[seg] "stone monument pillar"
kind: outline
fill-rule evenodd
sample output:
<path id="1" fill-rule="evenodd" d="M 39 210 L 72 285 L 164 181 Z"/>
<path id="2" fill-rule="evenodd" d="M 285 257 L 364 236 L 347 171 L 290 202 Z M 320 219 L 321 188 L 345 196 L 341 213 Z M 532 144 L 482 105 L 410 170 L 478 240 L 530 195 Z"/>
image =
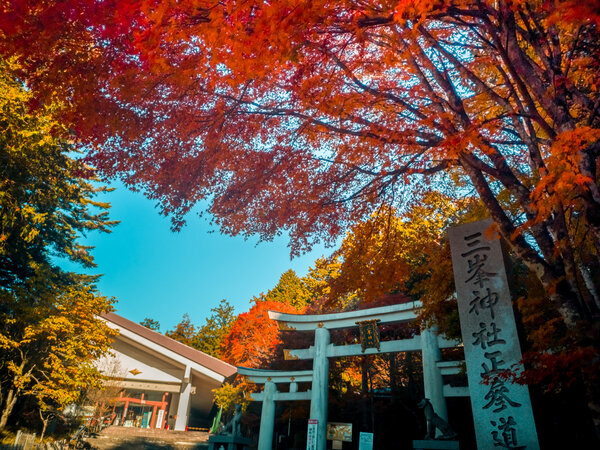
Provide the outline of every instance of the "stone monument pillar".
<path id="1" fill-rule="evenodd" d="M 522 357 L 500 242 L 491 218 L 450 228 L 449 235 L 458 305 L 477 444 L 479 449 L 511 448 L 539 450 L 539 446 L 529 393 L 527 386 L 514 383 L 504 375 L 508 370 L 520 371 Z"/>

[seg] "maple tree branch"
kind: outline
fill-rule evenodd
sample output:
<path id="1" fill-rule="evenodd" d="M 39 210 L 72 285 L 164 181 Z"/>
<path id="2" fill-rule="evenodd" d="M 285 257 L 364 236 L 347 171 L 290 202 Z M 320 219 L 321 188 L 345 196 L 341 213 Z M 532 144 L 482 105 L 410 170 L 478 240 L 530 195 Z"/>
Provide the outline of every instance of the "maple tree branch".
<path id="1" fill-rule="evenodd" d="M 505 159 L 495 146 L 489 145 L 490 150 L 486 153 L 492 160 L 495 166 L 495 170 L 490 167 L 477 158 L 469 161 L 481 170 L 501 181 L 504 185 L 515 193 L 531 218 L 533 214 L 530 204 L 529 194 L 529 190 L 524 187 L 513 173 Z M 510 113 L 515 113 L 511 105 L 498 95 L 481 80 L 463 66 L 461 62 L 436 42 L 426 29 L 420 27 L 421 32 L 430 42 L 430 44 L 439 50 L 443 54 L 461 71 L 478 86 L 500 104 Z M 470 121 L 468 118 L 464 121 Z"/>
<path id="2" fill-rule="evenodd" d="M 519 15 L 526 28 L 517 27 L 518 32 L 527 43 L 531 45 L 538 57 L 545 67 L 544 71 L 548 80 L 551 80 L 551 56 L 547 56 L 546 51 L 551 55 L 553 50 L 548 43 L 548 37 L 546 32 L 534 18 L 530 14 L 530 8 L 527 12 L 521 8 L 519 8 Z M 542 42 L 546 48 L 542 48 Z"/>
<path id="3" fill-rule="evenodd" d="M 419 57 L 419 61 L 424 62 L 426 68 L 430 71 L 436 82 L 440 87 L 446 96 L 446 100 L 449 108 L 459 120 L 462 126 L 466 128 L 470 125 L 471 121 L 468 114 L 465 109 L 463 100 L 457 91 L 451 79 L 448 74 L 448 70 L 446 69 L 442 71 L 437 66 L 422 48 L 421 44 L 417 41 L 415 46 L 418 50 Z"/>
<path id="4" fill-rule="evenodd" d="M 495 170 L 478 159 L 471 161 L 471 163 L 477 166 L 481 170 L 498 179 L 508 188 L 516 192 L 522 203 L 530 210 L 529 191 L 523 186 L 512 172 L 504 158 L 495 146 L 489 145 L 491 151 L 487 154 L 493 161 L 496 168 Z M 481 80 L 464 67 L 462 63 L 434 40 L 427 30 L 421 27 L 422 34 L 429 40 L 431 45 L 437 48 L 443 54 L 460 70 L 480 88 L 508 111 L 508 115 L 512 116 L 516 115 L 510 104 L 498 95 Z M 467 117 L 467 121 L 471 121 Z"/>
<path id="5" fill-rule="evenodd" d="M 410 164 L 418 160 L 418 157 L 422 156 L 424 151 L 413 157 L 405 166 L 397 169 L 377 171 L 365 169 L 357 165 L 322 157 L 313 157 L 313 159 L 334 164 L 348 165 L 352 169 L 363 174 L 375 177 L 375 179 L 382 179 L 386 177 L 397 177 L 404 174 L 414 174 L 431 175 L 450 167 L 452 161 L 449 159 L 445 159 L 434 165 L 426 168 L 419 168 L 411 167 Z"/>
<path id="6" fill-rule="evenodd" d="M 421 168 L 411 167 L 411 164 L 418 160 L 418 155 L 415 155 L 410 162 L 400 168 L 392 170 L 373 171 L 365 169 L 357 165 L 321 157 L 315 157 L 314 159 L 327 162 L 331 164 L 340 164 L 349 166 L 350 170 L 343 175 L 341 179 L 349 177 L 354 172 L 368 175 L 374 178 L 365 183 L 357 190 L 350 195 L 340 199 L 331 199 L 325 204 L 338 204 L 348 202 L 378 190 L 377 197 L 382 197 L 389 187 L 396 184 L 400 176 L 408 174 L 412 174 L 431 175 L 439 172 L 447 168 L 452 164 L 452 160 L 441 160 L 438 164 L 425 168 Z"/>
<path id="7" fill-rule="evenodd" d="M 582 107 L 592 112 L 593 104 L 587 96 L 582 94 L 578 87 L 571 82 L 561 68 L 562 52 L 560 44 L 560 38 L 557 32 L 555 25 L 549 25 L 547 33 L 535 18 L 530 5 L 526 3 L 527 14 L 520 8 L 520 12 L 527 27 L 529 32 L 526 40 L 534 49 L 539 59 L 545 66 L 546 82 L 553 85 L 555 103 L 562 104 L 564 109 L 568 111 L 569 98 L 571 98 Z M 534 32 L 529 25 L 529 19 L 536 27 Z M 577 43 L 581 27 L 579 27 L 575 40 Z M 545 49 L 541 47 L 541 42 L 545 43 Z"/>
<path id="8" fill-rule="evenodd" d="M 385 98 L 404 107 L 421 119 L 425 119 L 427 117 L 417 109 L 402 99 L 390 93 L 382 92 L 367 85 L 358 79 L 345 63 L 332 52 L 322 46 L 320 50 L 325 54 L 332 58 L 337 65 L 342 69 L 353 82 L 357 86 L 362 90 L 369 93 L 378 98 Z"/>
<path id="9" fill-rule="evenodd" d="M 406 143 L 420 146 L 433 147 L 439 144 L 442 140 L 440 137 L 432 133 L 428 133 L 420 129 L 410 130 L 410 135 L 418 137 L 422 139 L 422 141 L 410 141 L 408 137 L 406 137 L 402 140 L 395 142 L 390 141 L 390 143 Z M 372 127 L 382 128 L 381 126 L 370 121 L 364 118 L 353 115 L 347 115 L 347 118 L 356 123 L 367 126 Z M 387 128 L 382 129 L 390 134 L 394 134 L 394 131 Z"/>
<path id="10" fill-rule="evenodd" d="M 521 232 L 517 233 L 514 225 L 499 202 L 482 173 L 472 161 L 471 155 L 467 154 L 463 154 L 459 159 L 460 164 L 468 175 L 479 196 L 485 205 L 494 220 L 499 226 L 501 234 L 511 245 L 518 255 L 525 261 L 527 265 L 540 274 L 545 273 L 551 268 L 546 262 L 533 248 L 526 240 Z M 543 255 L 552 254 L 553 248 L 541 248 Z"/>
<path id="11" fill-rule="evenodd" d="M 539 113 L 537 106 L 530 93 L 526 83 L 520 76 L 520 71 L 515 66 L 502 40 L 498 34 L 499 28 L 486 18 L 484 21 L 484 25 L 493 42 L 492 50 L 497 52 L 508 71 L 511 81 L 507 81 L 507 86 L 510 86 L 514 83 L 524 100 L 527 107 L 527 112 L 544 130 L 550 137 L 554 137 L 556 133 L 553 127 L 546 122 Z M 505 80 L 509 80 L 506 76 Z"/>
<path id="12" fill-rule="evenodd" d="M 393 23 L 393 15 L 390 14 L 386 16 L 370 17 L 365 17 L 357 20 L 357 24 L 359 28 L 366 28 L 378 26 L 385 25 Z"/>
<path id="13" fill-rule="evenodd" d="M 521 5 L 520 11 L 522 11 L 523 6 L 527 9 L 527 14 L 536 28 L 539 35 L 544 35 L 544 41 L 548 50 L 549 57 L 548 58 L 548 67 L 550 67 L 554 73 L 561 73 L 561 63 L 563 51 L 561 50 L 560 38 L 555 24 L 549 23 L 547 32 L 544 30 L 539 20 L 535 20 L 537 16 L 533 10 L 531 4 L 525 3 L 527 4 Z M 545 53 L 544 56 L 538 56 L 542 61 L 545 56 Z M 537 42 L 533 42 L 534 46 Z"/>
<path id="14" fill-rule="evenodd" d="M 427 38 L 431 46 L 435 48 L 447 58 L 459 71 L 463 75 L 474 83 L 478 87 L 480 92 L 485 92 L 493 100 L 501 106 L 510 114 L 515 112 L 511 104 L 498 94 L 470 70 L 454 55 L 446 49 L 435 39 L 431 35 L 422 25 L 419 29 L 423 35 Z"/>
<path id="15" fill-rule="evenodd" d="M 243 100 L 243 95 L 235 97 L 231 95 L 212 91 L 211 94 L 216 97 L 231 101 L 238 105 L 246 105 L 253 108 L 244 110 L 244 114 L 254 115 L 296 117 L 305 121 L 325 128 L 336 133 L 366 138 L 370 138 L 388 144 L 406 144 L 410 142 L 406 139 L 397 139 L 387 138 L 372 131 L 356 130 L 340 127 L 300 112 L 296 110 L 287 109 L 279 107 L 270 107 L 251 100 Z M 424 139 L 431 139 L 438 138 L 433 135 L 424 133 L 416 130 L 414 134 L 420 136 Z M 360 119 L 363 125 L 373 125 L 364 119 Z M 415 141 L 414 144 L 419 145 L 424 145 L 425 143 Z M 431 141 L 430 146 L 436 145 L 438 141 Z M 233 108 L 228 110 L 232 112 Z"/>
<path id="16" fill-rule="evenodd" d="M 339 134 L 372 139 L 386 144 L 401 145 L 409 144 L 423 146 L 433 147 L 439 143 L 439 139 L 433 135 L 424 133 L 424 132 L 415 130 L 414 135 L 423 137 L 427 141 L 413 141 L 412 144 L 407 137 L 401 139 L 388 137 L 383 136 L 372 131 L 358 130 L 354 130 L 334 125 L 321 119 L 318 119 L 298 111 L 291 110 L 280 108 L 271 108 L 265 107 L 268 109 L 252 110 L 246 110 L 245 113 L 250 115 L 255 114 L 294 117 L 302 119 L 308 123 L 320 126 L 335 133 Z M 256 102 L 245 102 L 246 104 L 254 106 L 258 108 L 266 108 Z M 364 124 L 372 124 L 364 119 L 359 120 Z M 350 119 L 354 116 L 348 116 Z"/>
<path id="17" fill-rule="evenodd" d="M 581 34 L 582 34 L 583 26 L 579 26 L 576 34 L 570 49 L 566 52 L 565 69 L 564 68 L 565 77 L 567 77 L 570 71 L 572 62 L 577 50 Z"/>
<path id="18" fill-rule="evenodd" d="M 421 31 L 429 41 L 430 44 L 436 48 L 449 59 L 452 63 L 466 78 L 471 80 L 479 89 L 479 91 L 485 93 L 508 113 L 507 116 L 511 117 L 512 122 L 516 129 L 522 131 L 521 136 L 527 136 L 521 126 L 520 122 L 517 118 L 517 113 L 509 102 L 499 95 L 482 80 L 470 70 L 456 57 L 450 52 L 438 43 L 425 28 L 421 26 Z M 536 164 L 536 171 L 543 166 L 541 157 L 537 143 L 527 140 L 530 147 L 530 154 L 533 160 Z M 507 84 L 513 93 L 516 94 L 509 81 Z M 518 96 L 515 96 L 516 100 L 520 103 Z M 533 127 L 529 129 L 534 132 Z"/>
<path id="19" fill-rule="evenodd" d="M 487 165 L 473 154 L 464 154 L 460 157 L 472 167 L 493 177 L 502 183 L 502 185 L 512 193 L 523 209 L 526 217 L 532 224 L 530 228 L 541 249 L 548 249 L 554 247 L 554 242 L 544 223 L 540 223 L 536 221 L 536 211 L 532 206 L 532 202 L 529 189 L 524 186 L 514 174 L 510 167 L 501 153 L 495 148 L 496 152 L 488 152 L 487 154 L 494 164 L 494 169 Z M 544 253 L 545 257 L 552 255 Z"/>
<path id="20" fill-rule="evenodd" d="M 526 128 L 525 130 L 516 116 L 512 118 L 513 125 L 517 131 L 517 135 L 526 141 L 529 153 L 529 162 L 532 173 L 539 174 L 539 170 L 544 167 L 544 163 L 538 143 L 538 139 L 537 134 L 533 125 L 531 117 L 529 117 L 525 108 L 514 86 L 509 77 L 500 65 L 497 69 L 505 81 L 505 86 L 509 89 L 510 95 L 515 101 L 519 117 L 523 119 Z"/>
<path id="21" fill-rule="evenodd" d="M 431 101 L 432 103 L 440 114 L 445 112 L 444 105 L 446 105 L 450 110 L 450 106 L 446 99 L 445 99 L 436 93 L 435 90 L 419 66 L 412 54 L 409 57 L 409 61 L 416 73 L 416 75 L 419 80 L 428 91 L 431 95 Z M 450 132 L 455 132 L 456 130 L 453 125 Z M 443 128 L 440 124 L 440 127 L 443 132 Z"/>
<path id="22" fill-rule="evenodd" d="M 511 59 L 517 72 L 527 81 L 540 106 L 551 116 L 559 132 L 563 131 L 566 127 L 573 128 L 573 120 L 564 104 L 557 103 L 552 97 L 548 95 L 548 91 L 550 80 L 544 81 L 540 75 L 540 70 L 536 63 L 524 52 L 519 43 L 516 33 L 516 26 L 514 14 L 508 5 L 503 5 L 504 20 L 502 21 L 503 29 L 507 41 L 506 50 L 507 54 Z"/>
<path id="23" fill-rule="evenodd" d="M 553 85 L 554 90 L 553 103 L 556 104 L 557 111 L 570 118 L 568 103 L 570 98 L 581 107 L 593 114 L 597 107 L 592 100 L 579 89 L 567 76 L 572 56 L 575 52 L 583 26 L 578 27 L 574 41 L 564 73 L 561 68 L 562 52 L 559 35 L 556 26 L 552 24 L 548 26 L 548 31 L 544 30 L 537 20 L 530 4 L 526 3 L 527 15 L 520 8 L 520 12 L 526 17 L 522 20 L 528 25 L 530 19 L 534 26 L 536 31 L 531 31 L 526 40 L 534 49 L 538 57 L 545 65 L 546 82 Z M 526 53 L 521 52 L 531 65 L 536 65 Z M 547 53 L 540 45 L 542 41 L 546 44 Z"/>
<path id="24" fill-rule="evenodd" d="M 411 173 L 416 173 L 424 175 L 431 175 L 437 173 L 446 169 L 453 165 L 454 161 L 450 159 L 445 159 L 437 164 L 427 168 L 423 169 L 411 169 Z"/>
<path id="25" fill-rule="evenodd" d="M 382 172 L 378 172 L 371 170 L 365 169 L 355 164 L 343 162 L 344 161 L 339 161 L 323 157 L 318 157 L 314 156 L 311 158 L 317 161 L 326 162 L 331 164 L 342 165 L 347 165 L 353 170 L 363 174 L 375 177 L 380 177 Z"/>
<path id="26" fill-rule="evenodd" d="M 455 8 L 449 7 L 450 17 L 456 21 L 456 23 L 466 27 L 476 36 L 478 37 L 483 44 L 482 49 L 486 48 L 485 45 L 491 48 L 493 46 L 492 42 L 481 33 L 479 29 L 482 21 L 480 20 L 476 23 L 468 22 L 462 18 L 460 14 L 452 14 L 453 10 L 455 12 L 461 11 Z M 476 17 L 481 20 L 481 15 L 473 16 L 475 15 L 469 15 L 472 17 Z"/>

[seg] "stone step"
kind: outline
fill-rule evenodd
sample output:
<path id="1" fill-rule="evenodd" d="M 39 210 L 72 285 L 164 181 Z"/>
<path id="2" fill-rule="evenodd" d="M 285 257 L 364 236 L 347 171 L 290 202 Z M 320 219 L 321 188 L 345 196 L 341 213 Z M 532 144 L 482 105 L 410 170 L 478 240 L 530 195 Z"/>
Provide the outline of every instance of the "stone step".
<path id="1" fill-rule="evenodd" d="M 91 436 L 85 440 L 92 448 L 99 450 L 127 450 L 125 449 L 138 450 L 146 449 L 153 450 L 197 450 L 209 448 L 207 444 L 209 433 L 201 432 L 187 432 L 164 430 L 144 429 L 112 426 L 103 430 L 97 434 Z"/>

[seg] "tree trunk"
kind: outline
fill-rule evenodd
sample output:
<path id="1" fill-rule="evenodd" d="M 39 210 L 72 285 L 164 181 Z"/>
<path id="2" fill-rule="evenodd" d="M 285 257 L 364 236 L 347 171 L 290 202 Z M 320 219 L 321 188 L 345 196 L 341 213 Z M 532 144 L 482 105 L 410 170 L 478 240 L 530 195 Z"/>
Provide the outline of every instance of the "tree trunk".
<path id="1" fill-rule="evenodd" d="M 373 386 L 372 375 L 370 370 L 368 370 L 369 390 L 370 409 L 371 423 L 371 433 L 375 433 L 375 416 L 374 409 Z"/>
<path id="2" fill-rule="evenodd" d="M 12 389 L 8 392 L 0 418 L 0 432 L 2 432 L 5 428 L 9 417 L 12 411 L 18 397 L 19 392 Z"/>
<path id="3" fill-rule="evenodd" d="M 361 361 L 361 391 L 362 397 L 361 401 L 362 405 L 362 424 L 364 431 L 369 430 L 369 422 L 368 389 L 368 371 L 367 367 L 368 365 L 366 356 L 362 356 Z"/>
<path id="4" fill-rule="evenodd" d="M 389 368 L 390 387 L 393 399 L 396 395 L 398 390 L 397 375 L 396 353 L 388 353 Z"/>
<path id="5" fill-rule="evenodd" d="M 44 416 L 42 411 L 40 408 L 39 413 L 40 417 L 42 421 L 43 425 L 42 431 L 39 440 L 40 444 L 42 443 L 44 438 L 48 423 L 49 419 L 49 416 L 45 417 Z"/>
<path id="6" fill-rule="evenodd" d="M 584 384 L 586 391 L 587 401 L 587 405 L 589 409 L 591 417 L 595 430 L 597 439 L 600 443 L 600 387 L 594 382 L 587 377 L 584 377 Z M 596 356 L 596 360 L 600 357 Z"/>
<path id="7" fill-rule="evenodd" d="M 600 298 L 594 281 L 587 267 L 583 263 L 580 256 L 576 253 L 576 263 L 580 274 L 588 291 L 594 302 L 597 311 L 600 311 Z"/>
<path id="8" fill-rule="evenodd" d="M 523 261 L 529 269 L 533 271 L 541 282 L 547 295 L 556 305 L 566 326 L 574 331 L 582 317 L 580 309 L 580 304 L 577 299 L 577 294 L 573 292 L 570 284 L 565 278 L 564 260 L 557 258 L 553 261 L 547 261 L 541 258 L 522 235 L 513 236 L 515 229 L 514 225 L 496 198 L 482 172 L 473 165 L 467 156 L 460 157 L 460 163 L 472 182 L 480 198 L 494 221 L 497 225 L 502 236 L 515 252 Z M 541 248 L 544 254 L 550 254 L 555 250 Z M 536 242 L 542 247 L 544 242 Z"/>

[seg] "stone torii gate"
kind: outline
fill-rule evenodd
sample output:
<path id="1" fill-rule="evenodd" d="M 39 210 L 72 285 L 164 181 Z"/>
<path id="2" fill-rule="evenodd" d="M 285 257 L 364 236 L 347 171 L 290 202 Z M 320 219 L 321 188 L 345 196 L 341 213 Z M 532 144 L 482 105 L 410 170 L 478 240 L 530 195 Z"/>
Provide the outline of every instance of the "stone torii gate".
<path id="1" fill-rule="evenodd" d="M 258 450 L 272 450 L 275 416 L 275 401 L 284 401 L 311 400 L 311 391 L 298 392 L 298 382 L 313 382 L 313 376 L 312 371 L 308 370 L 302 371 L 286 371 L 253 369 L 242 367 L 238 367 L 238 374 L 245 376 L 253 382 L 257 384 L 264 384 L 264 388 L 263 392 L 250 394 L 253 401 L 263 401 L 261 414 Z M 289 392 L 277 392 L 276 384 L 286 384 L 289 383 Z"/>
<path id="2" fill-rule="evenodd" d="M 456 347 L 459 343 L 438 337 L 433 330 L 424 330 L 421 335 L 408 339 L 381 342 L 378 348 L 363 348 L 361 344 L 336 346 L 330 343 L 330 330 L 354 327 L 358 326 L 357 322 L 376 320 L 380 323 L 407 322 L 414 320 L 421 306 L 420 301 L 348 312 L 316 315 L 300 315 L 269 311 L 269 317 L 277 321 L 280 330 L 314 331 L 315 335 L 314 345 L 306 349 L 284 350 L 286 359 L 313 359 L 313 364 L 310 415 L 311 422 L 317 421 L 316 450 L 326 450 L 326 436 L 328 401 L 328 381 L 329 363 L 328 358 L 333 357 L 352 356 L 392 352 L 421 351 L 422 355 L 425 397 L 429 398 L 437 414 L 447 420 L 447 413 L 442 375 L 442 369 L 438 363 L 441 358 L 440 348 Z M 446 372 L 453 372 L 452 368 L 446 366 Z M 267 385 L 265 384 L 265 397 L 267 397 Z M 263 424 L 261 415 L 261 438 Z"/>

